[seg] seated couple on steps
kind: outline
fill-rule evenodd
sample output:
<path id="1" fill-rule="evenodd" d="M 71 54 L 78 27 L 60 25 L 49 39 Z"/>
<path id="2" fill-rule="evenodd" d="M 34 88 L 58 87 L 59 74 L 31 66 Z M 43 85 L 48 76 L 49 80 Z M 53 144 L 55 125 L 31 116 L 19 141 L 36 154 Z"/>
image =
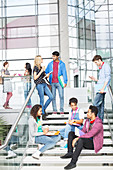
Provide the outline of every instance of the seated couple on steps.
<path id="1" fill-rule="evenodd" d="M 63 159 L 71 158 L 71 162 L 66 166 L 65 165 L 64 169 L 71 169 L 76 167 L 76 164 L 79 156 L 83 148 L 91 150 L 95 150 L 96 153 L 99 152 L 100 148 L 101 150 L 103 146 L 103 126 L 102 121 L 101 119 L 97 117 L 98 110 L 97 107 L 91 105 L 88 110 L 87 115 L 87 120 L 86 120 L 84 125 L 82 131 L 84 134 L 81 136 L 75 135 L 77 134 L 71 131 L 68 136 L 68 153 L 63 156 L 60 157 Z M 75 151 L 72 150 L 75 148 Z"/>

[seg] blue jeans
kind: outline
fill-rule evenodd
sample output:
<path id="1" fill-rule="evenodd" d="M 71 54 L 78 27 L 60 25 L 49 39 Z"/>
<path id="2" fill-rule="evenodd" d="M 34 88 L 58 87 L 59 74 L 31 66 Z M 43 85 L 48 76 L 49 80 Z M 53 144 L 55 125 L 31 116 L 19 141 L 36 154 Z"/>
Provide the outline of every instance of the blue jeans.
<path id="1" fill-rule="evenodd" d="M 57 142 L 61 139 L 61 136 L 60 135 L 52 136 L 48 137 L 50 136 L 41 135 L 43 136 L 36 136 L 35 139 L 35 143 L 40 144 L 44 144 L 44 145 L 39 151 L 42 153 L 47 150 L 54 147 Z"/>
<path id="2" fill-rule="evenodd" d="M 68 138 L 69 131 L 70 133 L 71 131 L 75 132 L 75 126 L 74 125 L 66 124 L 66 127 L 60 130 L 58 131 L 60 131 L 60 135 L 65 139 L 67 140 Z"/>
<path id="3" fill-rule="evenodd" d="M 56 89 L 58 89 L 58 91 L 60 99 L 60 111 L 63 112 L 64 110 L 64 87 L 63 89 L 59 83 L 52 83 L 52 89 L 53 99 L 52 103 L 53 109 L 53 111 L 57 112 L 56 101 Z"/>
<path id="4" fill-rule="evenodd" d="M 75 132 L 75 127 L 76 127 L 81 130 L 83 127 L 83 125 L 82 125 L 78 127 L 74 125 L 66 124 L 66 127 L 60 130 L 58 131 L 60 131 L 60 135 L 65 139 L 63 140 L 67 140 L 68 138 L 69 131 L 70 132 L 72 131 Z"/>
<path id="5" fill-rule="evenodd" d="M 11 139 L 10 139 L 8 144 L 6 148 L 4 149 L 7 151 L 11 150 L 10 147 L 11 144 L 18 144 L 19 142 L 19 137 L 17 136 L 12 136 Z"/>
<path id="6" fill-rule="evenodd" d="M 53 99 L 53 96 L 46 83 L 42 83 L 44 84 L 39 84 L 35 87 L 37 88 L 40 99 L 40 104 L 42 107 L 42 114 L 46 113 L 44 111 L 48 106 Z M 44 106 L 44 91 L 49 98 L 46 102 Z"/>
<path id="7" fill-rule="evenodd" d="M 105 93 L 101 94 L 102 93 L 96 93 L 96 95 L 94 99 L 93 105 L 97 107 L 98 109 L 98 116 L 101 120 L 102 119 L 103 122 L 104 116 L 104 105 Z"/>
<path id="8" fill-rule="evenodd" d="M 32 83 L 28 82 L 24 84 L 24 93 L 25 101 L 31 89 L 31 84 Z M 30 98 L 27 104 L 27 105 L 31 105 L 31 98 Z"/>

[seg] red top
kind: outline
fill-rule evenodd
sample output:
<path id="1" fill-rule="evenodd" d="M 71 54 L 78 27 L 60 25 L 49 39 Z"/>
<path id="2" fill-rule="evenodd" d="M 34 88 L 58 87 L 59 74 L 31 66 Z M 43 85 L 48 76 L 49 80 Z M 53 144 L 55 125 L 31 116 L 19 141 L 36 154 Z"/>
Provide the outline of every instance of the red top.
<path id="1" fill-rule="evenodd" d="M 59 82 L 58 79 L 58 68 L 59 62 L 57 62 L 53 61 L 53 68 L 52 79 L 52 83 L 58 83 Z"/>
<path id="2" fill-rule="evenodd" d="M 103 64 L 104 66 L 104 61 L 101 66 L 100 65 L 99 69 L 102 69 Z"/>
<path id="3" fill-rule="evenodd" d="M 95 119 L 92 121 L 90 121 L 91 124 L 94 123 Z"/>

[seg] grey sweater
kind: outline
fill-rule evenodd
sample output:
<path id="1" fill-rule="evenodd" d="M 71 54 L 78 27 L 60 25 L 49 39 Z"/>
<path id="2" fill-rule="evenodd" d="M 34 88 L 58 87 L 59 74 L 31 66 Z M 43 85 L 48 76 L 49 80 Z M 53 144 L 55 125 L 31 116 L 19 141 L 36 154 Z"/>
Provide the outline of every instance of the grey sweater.
<path id="1" fill-rule="evenodd" d="M 30 116 L 28 123 L 29 123 L 29 142 L 32 144 L 36 143 L 35 142 L 35 136 L 40 136 L 45 134 L 42 132 L 38 132 L 38 128 L 36 120 L 32 117 L 34 116 Z"/>

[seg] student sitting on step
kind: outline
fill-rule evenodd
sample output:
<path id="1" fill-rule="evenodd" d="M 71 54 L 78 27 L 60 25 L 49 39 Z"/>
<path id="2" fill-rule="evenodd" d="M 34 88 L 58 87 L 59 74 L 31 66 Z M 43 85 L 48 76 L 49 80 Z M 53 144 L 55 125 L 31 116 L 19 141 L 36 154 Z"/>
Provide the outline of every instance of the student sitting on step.
<path id="1" fill-rule="evenodd" d="M 44 128 L 42 128 L 41 119 L 40 120 L 42 113 L 42 106 L 38 104 L 37 104 L 33 106 L 30 113 L 29 124 L 29 142 L 32 144 L 44 144 L 41 149 L 37 150 L 32 156 L 34 158 L 39 159 L 40 154 L 51 148 L 53 148 L 57 142 L 61 139 L 61 136 L 59 135 L 50 136 L 46 136 L 46 135 L 49 131 L 49 128 L 48 127 Z"/>
<path id="2" fill-rule="evenodd" d="M 75 127 L 79 127 L 77 128 L 82 129 L 83 127 L 84 113 L 82 109 L 78 108 L 77 104 L 78 102 L 79 101 L 75 98 L 70 98 L 69 100 L 69 104 L 71 108 L 71 110 L 69 114 L 69 116 L 68 123 L 67 123 L 65 128 L 61 129 L 60 132 L 61 136 L 64 138 L 63 147 L 61 148 L 67 148 L 67 144 L 68 136 L 69 132 L 71 131 L 75 132 Z M 75 123 L 77 124 L 79 125 L 75 125 Z"/>
<path id="3" fill-rule="evenodd" d="M 97 117 L 98 110 L 97 107 L 91 105 L 88 110 L 87 115 L 87 120 L 85 122 L 84 126 L 82 130 L 84 133 L 82 136 L 78 137 L 74 132 L 70 132 L 68 138 L 68 153 L 61 157 L 61 158 L 65 159 L 66 158 L 72 158 L 70 163 L 63 169 L 71 169 L 75 167 L 79 156 L 83 148 L 93 150 L 95 150 L 96 154 L 101 148 L 102 150 L 103 144 L 103 126 L 102 121 L 101 119 Z M 73 148 L 75 147 L 76 141 L 77 143 L 74 153 L 73 152 Z"/>

